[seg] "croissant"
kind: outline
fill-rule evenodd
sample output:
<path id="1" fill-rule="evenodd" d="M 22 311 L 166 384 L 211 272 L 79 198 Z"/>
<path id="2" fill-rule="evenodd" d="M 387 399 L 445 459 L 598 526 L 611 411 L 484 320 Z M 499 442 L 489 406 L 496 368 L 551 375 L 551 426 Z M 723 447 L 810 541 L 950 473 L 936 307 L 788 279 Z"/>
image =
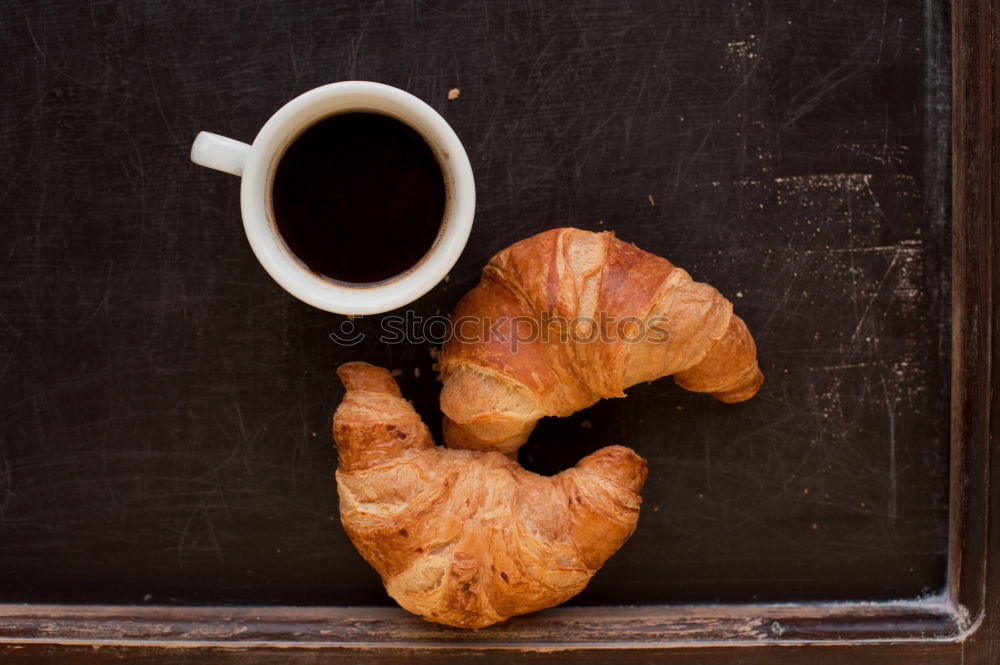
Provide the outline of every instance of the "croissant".
<path id="1" fill-rule="evenodd" d="M 722 402 L 736 402 L 752 398 L 764 380 L 756 361 L 756 346 L 744 322 L 733 314 L 732 304 L 711 286 L 693 281 L 688 273 L 667 261 L 616 238 L 612 232 L 597 233 L 561 227 L 522 240 L 495 255 L 484 269 L 481 282 L 460 301 L 452 315 L 452 334 L 443 345 L 439 360 L 443 388 L 440 396 L 445 444 L 449 447 L 514 453 L 526 440 L 538 420 L 545 416 L 567 416 L 606 397 L 623 397 L 626 387 L 670 375 L 685 389 L 710 393 Z"/>
<path id="2" fill-rule="evenodd" d="M 463 628 L 481 628 L 513 616 L 560 604 L 582 590 L 597 570 L 635 531 L 641 500 L 638 493 L 646 477 L 646 462 L 630 449 L 612 445 L 584 458 L 573 468 L 548 478 L 533 474 L 500 453 L 448 449 L 434 445 L 428 430 L 386 370 L 354 361 L 337 369 L 347 392 L 334 417 L 334 433 L 340 461 L 336 474 L 343 527 L 362 556 L 378 571 L 390 596 L 406 609 L 432 621 Z"/>

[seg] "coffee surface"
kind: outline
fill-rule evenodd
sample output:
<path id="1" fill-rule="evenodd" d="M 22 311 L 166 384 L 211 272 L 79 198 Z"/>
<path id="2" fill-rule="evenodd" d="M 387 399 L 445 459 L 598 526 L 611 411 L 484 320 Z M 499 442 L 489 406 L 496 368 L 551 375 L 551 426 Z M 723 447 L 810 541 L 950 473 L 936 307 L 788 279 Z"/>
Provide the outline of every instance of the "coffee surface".
<path id="1" fill-rule="evenodd" d="M 401 274 L 419 262 L 433 246 L 441 227 L 446 203 L 446 188 L 442 170 L 431 148 L 416 130 L 396 119 L 375 113 L 351 112 L 331 116 L 316 123 L 295 139 L 279 160 L 272 186 L 272 202 L 276 225 L 287 246 L 312 272 L 337 281 L 352 283 L 377 283 Z"/>

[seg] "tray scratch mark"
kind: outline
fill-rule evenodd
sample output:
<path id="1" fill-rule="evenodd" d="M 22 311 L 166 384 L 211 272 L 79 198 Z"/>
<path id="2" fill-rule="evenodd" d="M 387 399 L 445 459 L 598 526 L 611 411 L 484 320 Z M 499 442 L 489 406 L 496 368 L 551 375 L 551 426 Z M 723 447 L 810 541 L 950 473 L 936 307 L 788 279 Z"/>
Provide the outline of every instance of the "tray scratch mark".
<path id="1" fill-rule="evenodd" d="M 887 388 L 883 377 L 883 388 L 885 392 L 885 398 L 889 423 L 889 478 L 890 484 L 889 517 L 894 519 L 897 517 L 898 503 L 897 457 L 896 432 L 896 416 L 895 407 L 897 400 L 890 401 Z"/>
<path id="2" fill-rule="evenodd" d="M 0 500 L 0 524 L 7 525 L 6 509 L 13 495 L 11 488 L 11 480 L 12 478 L 9 461 L 6 455 L 3 458 L 2 472 L 0 472 L 0 484 L 3 490 L 3 496 Z"/>
<path id="3" fill-rule="evenodd" d="M 784 305 L 788 298 L 790 292 L 794 285 L 794 279 L 792 279 L 782 295 L 778 300 L 764 324 L 760 327 L 760 331 L 757 335 L 758 339 L 764 339 L 765 335 L 769 328 L 772 321 L 778 312 L 782 311 Z"/>
<path id="4" fill-rule="evenodd" d="M 168 120 L 165 113 L 155 80 L 157 78 L 153 75 L 151 66 L 148 63 L 146 67 L 149 78 L 153 94 L 153 98 L 160 116 L 174 144 L 179 148 L 183 147 Z"/>
<path id="5" fill-rule="evenodd" d="M 864 67 L 859 67 L 856 58 L 875 36 L 870 34 L 854 51 L 849 58 L 832 69 L 818 81 L 819 90 L 797 107 L 782 125 L 783 129 L 788 128 L 803 116 L 816 108 L 825 97 L 842 84 L 854 76 L 864 71 Z M 845 75 L 835 79 L 845 68 L 851 70 Z M 792 98 L 793 102 L 809 89 L 807 88 Z"/>
<path id="6" fill-rule="evenodd" d="M 900 254 L 897 250 L 878 284 L 869 298 L 866 306 L 859 319 L 853 334 L 850 340 L 850 344 L 854 344 L 861 330 L 871 311 L 873 305 L 880 293 L 882 288 L 898 261 Z"/>
<path id="7" fill-rule="evenodd" d="M 43 62 L 47 62 L 47 55 L 41 47 L 38 42 L 33 32 L 30 21 L 26 16 L 25 21 L 28 33 L 33 45 L 37 51 L 43 58 Z"/>
<path id="8" fill-rule="evenodd" d="M 203 517 L 210 545 L 209 549 L 215 552 L 221 563 L 225 561 L 221 546 L 216 535 L 213 521 L 207 507 L 211 494 L 206 494 L 192 511 L 181 533 L 178 546 L 178 566 L 183 569 L 185 549 L 189 549 L 188 536 L 196 519 L 199 515 Z M 190 544 L 191 549 L 195 544 L 197 539 L 193 537 Z"/>
<path id="9" fill-rule="evenodd" d="M 849 369 L 862 368 L 880 365 L 881 363 L 872 361 L 870 362 L 863 362 L 843 364 L 824 365 L 815 367 L 810 367 L 810 370 L 819 371 L 825 371 Z"/>

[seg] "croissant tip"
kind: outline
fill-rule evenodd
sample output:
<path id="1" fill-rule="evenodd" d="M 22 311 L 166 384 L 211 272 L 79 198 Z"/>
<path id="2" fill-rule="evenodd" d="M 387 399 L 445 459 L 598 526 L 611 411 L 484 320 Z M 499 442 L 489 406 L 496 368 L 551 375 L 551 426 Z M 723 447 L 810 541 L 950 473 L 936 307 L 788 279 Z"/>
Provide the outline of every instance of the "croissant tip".
<path id="1" fill-rule="evenodd" d="M 619 445 L 612 445 L 601 449 L 582 459 L 577 466 L 589 471 L 616 481 L 636 493 L 642 488 L 648 475 L 648 464 L 646 460 L 630 448 Z"/>
<path id="2" fill-rule="evenodd" d="M 397 383 L 388 370 L 362 361 L 355 361 L 341 364 L 337 370 L 337 375 L 348 392 L 356 390 L 385 393 L 402 396 Z"/>
<path id="3" fill-rule="evenodd" d="M 725 403 L 737 403 L 745 401 L 755 396 L 762 386 L 764 381 L 764 376 L 758 369 L 750 379 L 735 388 L 724 391 L 712 393 L 714 398 Z"/>

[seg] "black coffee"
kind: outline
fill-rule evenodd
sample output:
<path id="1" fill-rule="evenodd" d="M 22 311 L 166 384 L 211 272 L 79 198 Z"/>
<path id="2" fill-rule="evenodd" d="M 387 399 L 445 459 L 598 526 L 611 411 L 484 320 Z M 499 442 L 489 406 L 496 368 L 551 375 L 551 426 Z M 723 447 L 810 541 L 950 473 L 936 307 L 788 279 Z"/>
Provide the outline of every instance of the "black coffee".
<path id="1" fill-rule="evenodd" d="M 423 258 L 434 244 L 442 224 L 446 202 L 446 188 L 442 170 L 431 148 L 416 130 L 397 120 L 377 113 L 353 112 L 331 116 L 316 123 L 293 141 L 279 161 L 272 184 L 272 202 L 276 226 L 291 251 L 313 272 L 334 280 L 352 283 L 378 283 L 407 271 Z"/>

